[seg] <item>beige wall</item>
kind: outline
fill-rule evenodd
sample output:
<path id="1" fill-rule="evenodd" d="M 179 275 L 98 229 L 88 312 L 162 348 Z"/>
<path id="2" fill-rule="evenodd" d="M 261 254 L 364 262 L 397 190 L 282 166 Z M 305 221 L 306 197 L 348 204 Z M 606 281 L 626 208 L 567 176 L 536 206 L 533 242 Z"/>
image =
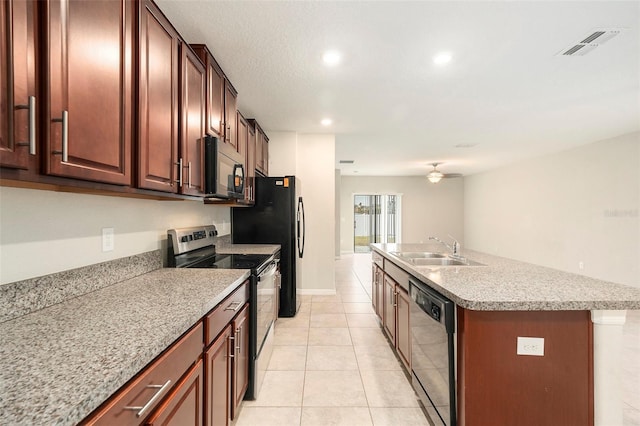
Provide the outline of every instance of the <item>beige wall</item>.
<path id="1" fill-rule="evenodd" d="M 269 166 L 269 174 L 273 176 L 296 175 L 300 180 L 305 207 L 306 231 L 306 239 L 304 257 L 302 261 L 302 282 L 299 288 L 304 292 L 332 292 L 335 288 L 334 284 L 335 218 L 335 137 L 331 135 L 309 134 L 297 134 L 293 132 L 270 132 L 269 153 L 273 159 Z"/>
<path id="2" fill-rule="evenodd" d="M 464 246 L 463 217 L 463 207 L 464 191 L 462 178 L 444 179 L 437 184 L 432 184 L 424 177 L 420 176 L 402 177 L 358 176 L 342 176 L 341 180 L 340 201 L 340 246 L 343 253 L 353 252 L 353 224 L 354 220 L 353 205 L 355 194 L 402 194 L 401 217 L 401 242 L 408 243 L 414 243 L 425 242 L 430 235 L 437 236 L 444 240 L 449 240 L 448 234 L 455 236 Z"/>
<path id="3" fill-rule="evenodd" d="M 7 283 L 40 276 L 162 248 L 166 241 L 166 231 L 172 228 L 212 224 L 216 225 L 221 234 L 229 234 L 229 207 L 205 205 L 197 201 L 160 201 L 146 200 L 0 187 L 0 283 Z M 115 232 L 115 246 L 113 251 L 102 252 L 101 236 L 103 227 L 113 227 Z"/>
<path id="4" fill-rule="evenodd" d="M 522 162 L 503 168 L 465 178 L 464 214 L 465 240 L 468 248 L 611 281 L 640 287 L 640 132 L 590 144 L 564 152 Z M 579 269 L 580 261 L 585 269 Z"/>

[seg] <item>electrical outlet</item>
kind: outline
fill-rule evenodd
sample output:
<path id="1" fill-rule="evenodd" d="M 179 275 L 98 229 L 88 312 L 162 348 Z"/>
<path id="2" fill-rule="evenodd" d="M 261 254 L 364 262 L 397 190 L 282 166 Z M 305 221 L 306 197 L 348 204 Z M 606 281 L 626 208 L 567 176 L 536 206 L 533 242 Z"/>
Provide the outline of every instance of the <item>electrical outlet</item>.
<path id="1" fill-rule="evenodd" d="M 115 239 L 114 232 L 114 228 L 110 227 L 111 228 L 102 228 L 102 250 L 103 252 L 112 251 L 114 250 Z"/>
<path id="2" fill-rule="evenodd" d="M 544 356 L 544 338 L 526 337 L 517 337 L 517 355 Z"/>
<path id="3" fill-rule="evenodd" d="M 584 270 L 584 263 L 583 261 L 579 261 L 578 266 L 579 270 Z"/>

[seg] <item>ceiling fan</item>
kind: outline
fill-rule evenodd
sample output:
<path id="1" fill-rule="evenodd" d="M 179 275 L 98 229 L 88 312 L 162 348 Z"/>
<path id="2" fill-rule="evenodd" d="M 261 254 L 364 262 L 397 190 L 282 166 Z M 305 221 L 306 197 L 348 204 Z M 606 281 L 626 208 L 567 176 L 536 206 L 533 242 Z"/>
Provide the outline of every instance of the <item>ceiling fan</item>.
<path id="1" fill-rule="evenodd" d="M 438 165 L 443 164 L 435 162 L 430 164 L 433 166 L 433 170 L 430 171 L 426 176 L 430 182 L 435 184 L 439 182 L 443 178 L 449 178 L 462 177 L 462 174 L 458 173 L 451 173 L 445 174 L 436 169 Z"/>

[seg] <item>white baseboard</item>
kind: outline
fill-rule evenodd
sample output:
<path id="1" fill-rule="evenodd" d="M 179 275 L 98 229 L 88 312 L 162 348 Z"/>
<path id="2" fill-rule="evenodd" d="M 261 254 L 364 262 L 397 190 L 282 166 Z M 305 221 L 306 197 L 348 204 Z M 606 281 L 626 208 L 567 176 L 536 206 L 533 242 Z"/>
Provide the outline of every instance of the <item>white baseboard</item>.
<path id="1" fill-rule="evenodd" d="M 325 295 L 329 296 L 332 295 L 336 295 L 336 290 L 334 289 L 299 289 L 298 292 L 302 295 Z"/>

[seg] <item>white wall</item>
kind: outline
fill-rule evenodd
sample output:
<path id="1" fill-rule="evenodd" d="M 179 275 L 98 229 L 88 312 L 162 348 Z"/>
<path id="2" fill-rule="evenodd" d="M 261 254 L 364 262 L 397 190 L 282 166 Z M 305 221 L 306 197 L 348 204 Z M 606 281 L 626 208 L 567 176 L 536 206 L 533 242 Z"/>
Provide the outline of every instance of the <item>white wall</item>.
<path id="1" fill-rule="evenodd" d="M 606 280 L 640 287 L 640 132 L 581 146 L 575 149 L 522 162 L 503 168 L 465 178 L 464 217 L 466 244 L 468 248 Z M 578 268 L 581 261 L 585 269 Z"/>
<path id="2" fill-rule="evenodd" d="M 464 246 L 463 212 L 464 190 L 462 178 L 444 179 L 437 184 L 430 183 L 426 178 L 421 176 L 399 177 L 364 176 L 341 176 L 340 203 L 340 246 L 343 253 L 353 253 L 354 194 L 402 194 L 401 209 L 401 242 L 406 243 L 415 243 L 426 242 L 429 235 L 437 236 L 444 240 L 448 240 L 448 234 L 455 236 Z"/>
<path id="3" fill-rule="evenodd" d="M 306 232 L 306 240 L 304 256 L 302 260 L 302 282 L 299 288 L 304 291 L 325 290 L 335 290 L 334 282 L 335 222 L 335 139 L 333 135 L 308 134 L 297 134 L 293 132 L 275 132 L 269 131 L 269 154 L 270 159 L 269 174 L 273 176 L 295 175 L 300 179 L 305 206 Z"/>
<path id="4" fill-rule="evenodd" d="M 165 243 L 167 230 L 172 228 L 194 226 L 214 223 L 222 235 L 230 233 L 229 208 L 204 204 L 198 201 L 159 201 L 36 190 L 0 187 L 0 283 L 4 284 L 141 253 L 161 248 Z M 115 251 L 102 252 L 101 231 L 105 227 L 113 227 L 115 231 Z"/>

